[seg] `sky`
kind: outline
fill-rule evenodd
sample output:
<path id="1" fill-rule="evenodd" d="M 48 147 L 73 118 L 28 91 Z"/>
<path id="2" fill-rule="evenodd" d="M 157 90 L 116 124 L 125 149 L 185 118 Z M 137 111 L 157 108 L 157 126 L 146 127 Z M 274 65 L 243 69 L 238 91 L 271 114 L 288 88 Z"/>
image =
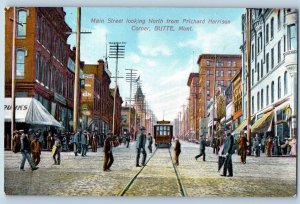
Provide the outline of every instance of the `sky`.
<path id="1" fill-rule="evenodd" d="M 142 90 L 145 95 L 146 100 L 150 108 L 156 116 L 159 121 L 163 119 L 173 121 L 182 109 L 182 104 L 188 104 L 189 88 L 187 84 L 188 77 L 191 72 L 198 72 L 197 60 L 199 55 L 208 53 L 215 54 L 241 54 L 240 47 L 242 43 L 241 26 L 241 17 L 246 9 L 232 8 L 126 8 L 117 7 L 113 8 L 105 7 L 83 7 L 81 10 L 81 31 L 91 31 L 91 34 L 81 34 L 81 60 L 88 64 L 96 64 L 99 59 L 104 59 L 106 55 L 106 42 L 126 42 L 125 49 L 125 58 L 119 60 L 119 67 L 118 76 L 125 77 L 126 69 L 136 69 L 142 83 Z M 76 31 L 76 22 L 77 8 L 66 7 L 64 9 L 66 13 L 66 21 L 73 31 Z M 118 79 L 119 90 L 124 102 L 129 98 L 129 83 L 122 79 Z M 174 26 L 174 31 L 155 31 L 155 26 Z M 108 61 L 110 72 L 115 76 L 115 59 L 110 58 Z M 208 23 L 209 19 L 218 20 L 225 20 L 231 23 L 225 24 L 220 23 L 214 24 Z M 74 34 L 68 38 L 68 42 L 71 46 L 75 46 L 76 38 Z M 203 20 L 198 24 L 189 24 L 184 22 L 184 19 L 193 20 Z M 151 30 L 141 31 L 133 30 L 131 26 L 141 27 L 150 29 Z M 164 23 L 149 23 L 149 19 L 154 20 L 158 20 L 162 19 Z M 167 23 L 168 18 L 170 20 L 178 20 L 178 23 Z M 186 31 L 179 30 L 180 26 L 188 27 Z M 92 19 L 98 19 L 99 23 L 92 22 Z M 114 82 L 112 82 L 110 87 L 114 87 Z M 139 23 L 145 20 L 145 23 Z M 111 19 L 114 19 L 113 24 Z"/>

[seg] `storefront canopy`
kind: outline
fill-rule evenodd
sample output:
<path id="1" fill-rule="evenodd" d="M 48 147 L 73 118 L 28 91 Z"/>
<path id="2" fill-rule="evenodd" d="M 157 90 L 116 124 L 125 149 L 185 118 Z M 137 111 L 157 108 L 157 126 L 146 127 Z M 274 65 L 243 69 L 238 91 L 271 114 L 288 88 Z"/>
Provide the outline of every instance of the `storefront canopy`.
<path id="1" fill-rule="evenodd" d="M 39 101 L 34 98 L 16 98 L 15 103 L 15 122 L 20 123 L 25 123 L 35 125 L 43 125 L 54 126 L 62 128 L 62 126 L 47 110 Z M 10 122 L 11 120 L 11 111 L 12 107 L 11 102 L 11 98 L 5 98 L 4 104 L 4 108 L 5 122 Z"/>
<path id="2" fill-rule="evenodd" d="M 266 113 L 253 124 L 251 131 L 255 133 L 260 133 L 268 131 L 271 131 L 272 122 L 274 114 L 274 111 L 271 111 Z"/>
<path id="3" fill-rule="evenodd" d="M 244 130 L 247 125 L 247 119 L 246 119 L 242 121 L 239 126 L 235 129 L 233 133 L 232 132 L 233 135 L 240 134 L 240 131 Z"/>

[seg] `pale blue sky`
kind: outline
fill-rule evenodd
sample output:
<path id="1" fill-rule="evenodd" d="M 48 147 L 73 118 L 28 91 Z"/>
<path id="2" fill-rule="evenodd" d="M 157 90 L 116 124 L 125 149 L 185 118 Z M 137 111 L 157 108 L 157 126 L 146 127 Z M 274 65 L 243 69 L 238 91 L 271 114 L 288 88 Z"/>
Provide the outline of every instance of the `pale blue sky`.
<path id="1" fill-rule="evenodd" d="M 197 59 L 200 54 L 207 53 L 217 53 L 240 54 L 239 48 L 242 42 L 241 27 L 241 16 L 245 9 L 229 8 L 212 9 L 204 8 L 103 8 L 96 8 L 82 7 L 82 30 L 92 31 L 92 34 L 81 35 L 81 60 L 91 64 L 97 63 L 97 60 L 105 57 L 105 50 L 106 34 L 108 41 L 122 41 L 126 42 L 126 52 L 125 59 L 121 59 L 119 63 L 119 76 L 125 76 L 125 69 L 131 68 L 138 69 L 138 75 L 141 75 L 142 85 L 142 89 L 151 108 L 154 112 L 158 119 L 162 119 L 163 111 L 165 111 L 165 120 L 173 120 L 182 109 L 181 105 L 189 103 L 187 101 L 189 90 L 187 84 L 189 73 L 198 71 L 197 64 Z M 154 31 L 154 24 L 139 24 L 136 26 L 150 26 L 151 31 L 131 31 L 132 24 L 125 23 L 117 24 L 111 24 L 107 23 L 107 18 L 122 19 L 146 19 L 161 19 L 165 20 L 170 19 L 179 20 L 181 24 L 175 24 L 175 32 L 160 31 L 160 32 Z M 178 31 L 177 27 L 181 25 L 188 26 L 191 25 L 181 23 L 183 19 L 206 19 L 206 23 L 199 25 L 193 24 L 193 31 Z M 76 8 L 64 8 L 66 12 L 66 21 L 74 32 L 76 29 Z M 124 100 L 129 97 L 129 84 L 125 82 L 125 79 L 120 79 L 119 83 L 121 95 Z M 215 25 L 207 23 L 208 19 L 221 20 L 230 20 L 232 23 L 225 25 L 219 24 Z M 115 59 L 109 59 L 109 68 L 114 76 L 115 63 Z M 92 23 L 91 18 L 104 19 L 106 23 Z M 75 44 L 75 35 L 72 35 L 67 42 L 74 46 Z M 193 50 L 195 54 L 193 62 Z M 165 23 L 156 25 L 167 25 Z"/>

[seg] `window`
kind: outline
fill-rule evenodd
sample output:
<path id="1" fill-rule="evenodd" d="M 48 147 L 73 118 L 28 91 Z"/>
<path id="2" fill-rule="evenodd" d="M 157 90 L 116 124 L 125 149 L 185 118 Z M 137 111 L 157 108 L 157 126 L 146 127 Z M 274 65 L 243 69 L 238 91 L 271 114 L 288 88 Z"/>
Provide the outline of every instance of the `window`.
<path id="1" fill-rule="evenodd" d="M 45 69 L 44 71 L 45 67 L 45 61 L 42 55 L 41 59 L 40 74 L 40 82 L 43 83 L 44 83 L 44 79 Z"/>
<path id="2" fill-rule="evenodd" d="M 251 106 L 252 110 L 253 111 L 251 111 L 253 115 L 254 113 L 254 96 L 252 96 L 251 104 L 252 108 Z"/>
<path id="3" fill-rule="evenodd" d="M 261 93 L 257 92 L 257 111 L 261 110 L 260 109 L 260 94 Z"/>
<path id="4" fill-rule="evenodd" d="M 236 71 L 234 69 L 233 73 L 234 77 L 236 75 Z"/>
<path id="5" fill-rule="evenodd" d="M 252 86 L 254 85 L 254 69 L 252 69 L 252 74 L 251 78 Z"/>
<path id="6" fill-rule="evenodd" d="M 284 35 L 284 52 L 286 52 L 286 35 Z"/>
<path id="7" fill-rule="evenodd" d="M 264 107 L 263 103 L 264 99 L 264 96 L 263 89 L 261 89 L 261 106 L 260 104 L 261 108 L 262 110 Z"/>
<path id="8" fill-rule="evenodd" d="M 233 65 L 231 66 L 236 67 L 236 61 L 233 61 L 232 63 Z"/>
<path id="9" fill-rule="evenodd" d="M 272 81 L 271 86 L 271 103 L 275 102 L 274 101 L 274 81 Z"/>
<path id="10" fill-rule="evenodd" d="M 266 90 L 266 104 L 268 107 L 269 103 L 269 85 L 267 85 Z"/>
<path id="11" fill-rule="evenodd" d="M 264 74 L 263 65 L 263 61 L 261 59 L 261 77 L 262 79 Z"/>
<path id="12" fill-rule="evenodd" d="M 278 63 L 282 62 L 281 61 L 281 41 L 279 41 L 278 44 Z"/>
<path id="13" fill-rule="evenodd" d="M 272 18 L 271 21 L 271 40 L 274 36 L 274 18 Z"/>
<path id="14" fill-rule="evenodd" d="M 224 62 L 222 61 L 218 61 L 216 65 L 218 67 L 224 67 Z"/>
<path id="15" fill-rule="evenodd" d="M 219 76 L 219 71 L 216 71 L 216 76 Z"/>
<path id="16" fill-rule="evenodd" d="M 257 71 L 256 69 L 257 73 L 257 82 L 259 81 L 260 73 L 259 75 L 260 71 L 259 73 L 260 68 L 260 64 L 258 62 L 257 65 Z"/>
<path id="17" fill-rule="evenodd" d="M 266 43 L 270 42 L 269 41 L 269 24 L 267 24 L 266 27 Z"/>
<path id="18" fill-rule="evenodd" d="M 209 87 L 210 85 L 210 80 L 207 80 L 206 82 L 206 86 Z"/>
<path id="19" fill-rule="evenodd" d="M 36 57 L 35 72 L 35 79 L 38 80 L 39 80 L 39 76 L 40 62 L 40 53 L 38 52 L 36 53 Z"/>
<path id="20" fill-rule="evenodd" d="M 210 91 L 206 91 L 207 96 L 210 96 Z"/>
<path id="21" fill-rule="evenodd" d="M 210 70 L 206 70 L 206 74 L 207 76 L 210 75 Z"/>
<path id="22" fill-rule="evenodd" d="M 26 35 L 26 27 L 27 15 L 27 11 L 25 10 L 19 10 L 17 14 L 18 15 L 17 22 L 18 20 L 17 29 L 17 36 L 20 37 L 25 37 Z"/>
<path id="23" fill-rule="evenodd" d="M 220 71 L 220 74 L 223 78 L 224 74 L 224 71 L 222 71 L 224 70 Z"/>
<path id="24" fill-rule="evenodd" d="M 16 52 L 16 77 L 20 78 L 24 78 L 24 74 L 25 60 L 25 50 L 23 49 L 17 49 Z"/>
<path id="25" fill-rule="evenodd" d="M 210 61 L 208 60 L 206 60 L 206 66 L 210 66 Z"/>
<path id="26" fill-rule="evenodd" d="M 221 85 L 223 88 L 224 84 L 224 80 L 219 81 L 221 82 Z"/>
<path id="27" fill-rule="evenodd" d="M 228 71 L 228 76 L 231 76 L 231 70 Z"/>
<path id="28" fill-rule="evenodd" d="M 230 67 L 232 66 L 231 61 L 228 61 L 227 66 Z"/>
<path id="29" fill-rule="evenodd" d="M 278 80 L 278 99 L 282 98 L 281 97 L 281 78 L 279 75 Z"/>
<path id="30" fill-rule="evenodd" d="M 258 50 L 258 54 L 262 49 L 262 35 L 261 31 L 258 35 L 258 49 L 257 47 Z"/>
<path id="31" fill-rule="evenodd" d="M 285 96 L 288 92 L 288 86 L 287 79 L 288 81 L 287 76 L 287 71 L 285 71 L 284 76 L 284 94 Z"/>
<path id="32" fill-rule="evenodd" d="M 274 66 L 274 48 L 272 48 L 271 51 L 271 67 L 273 70 Z"/>
<path id="33" fill-rule="evenodd" d="M 295 50 L 297 49 L 296 32 L 296 28 L 295 24 L 291 24 L 293 25 L 288 25 L 288 49 L 291 50 Z"/>
<path id="34" fill-rule="evenodd" d="M 281 13 L 279 9 L 277 16 L 277 21 L 278 19 L 277 24 L 278 32 L 281 28 Z"/>
<path id="35" fill-rule="evenodd" d="M 269 53 L 267 53 L 266 56 L 266 73 L 270 72 L 269 71 Z"/>
<path id="36" fill-rule="evenodd" d="M 36 30 L 37 40 L 40 41 L 40 34 L 41 30 L 40 32 L 41 28 L 41 21 L 40 16 L 37 16 L 37 23 Z"/>
<path id="37" fill-rule="evenodd" d="M 251 59 L 254 60 L 254 55 L 255 49 L 254 48 L 254 44 L 252 44 L 251 48 L 252 46 L 251 53 Z"/>

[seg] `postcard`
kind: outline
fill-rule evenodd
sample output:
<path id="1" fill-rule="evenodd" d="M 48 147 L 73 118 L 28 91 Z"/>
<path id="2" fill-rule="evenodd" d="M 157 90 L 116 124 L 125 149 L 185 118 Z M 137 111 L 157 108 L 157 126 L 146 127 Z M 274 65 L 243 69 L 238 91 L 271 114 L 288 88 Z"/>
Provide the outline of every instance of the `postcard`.
<path id="1" fill-rule="evenodd" d="M 4 167 L 4 188 L 6 195 L 97 196 L 229 197 L 295 197 L 297 193 L 297 126 L 298 14 L 299 10 L 292 8 L 177 8 L 116 7 L 5 7 L 5 34 Z"/>

